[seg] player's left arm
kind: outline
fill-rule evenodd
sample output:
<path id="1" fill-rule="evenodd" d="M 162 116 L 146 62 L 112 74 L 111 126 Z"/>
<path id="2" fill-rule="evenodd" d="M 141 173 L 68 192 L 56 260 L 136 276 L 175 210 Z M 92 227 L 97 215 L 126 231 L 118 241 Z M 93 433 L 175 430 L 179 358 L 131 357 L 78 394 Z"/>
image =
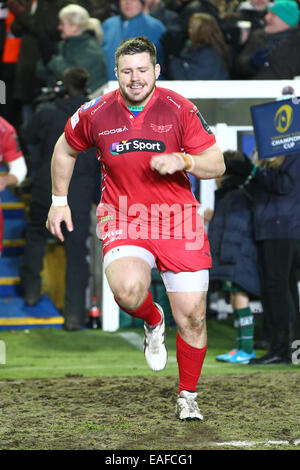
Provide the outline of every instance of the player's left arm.
<path id="1" fill-rule="evenodd" d="M 19 146 L 17 135 L 14 128 L 5 134 L 3 141 L 3 157 L 8 167 L 8 172 L 0 176 L 0 191 L 2 191 L 8 186 L 18 185 L 22 183 L 26 176 L 27 172 L 27 168 L 26 164 L 25 159 Z"/>
<path id="2" fill-rule="evenodd" d="M 191 173 L 201 179 L 211 179 L 219 177 L 224 173 L 226 168 L 225 166 L 223 154 L 217 144 L 213 144 L 212 146 L 197 154 L 193 155 L 181 152 L 176 152 L 169 154 L 163 154 L 152 157 L 150 163 L 151 169 L 158 171 L 161 175 L 172 174 L 178 171 L 182 171 L 184 170 Z"/>
<path id="3" fill-rule="evenodd" d="M 15 160 L 7 162 L 8 168 L 8 173 L 0 176 L 0 191 L 2 191 L 8 186 L 13 186 L 21 184 L 24 180 L 26 176 L 27 172 L 27 168 L 24 157 L 22 156 Z"/>

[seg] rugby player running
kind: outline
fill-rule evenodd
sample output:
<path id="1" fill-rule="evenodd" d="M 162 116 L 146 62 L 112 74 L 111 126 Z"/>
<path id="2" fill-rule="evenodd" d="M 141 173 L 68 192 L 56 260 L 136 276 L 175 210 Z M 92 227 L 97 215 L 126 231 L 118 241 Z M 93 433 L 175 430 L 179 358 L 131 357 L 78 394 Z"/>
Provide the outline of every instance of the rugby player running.
<path id="1" fill-rule="evenodd" d="M 207 348 L 206 313 L 206 298 L 211 257 L 207 238 L 199 212 L 199 204 L 192 192 L 187 171 L 201 179 L 221 177 L 225 170 L 223 155 L 216 143 L 215 138 L 195 105 L 180 95 L 170 90 L 156 86 L 161 67 L 156 62 L 156 50 L 154 44 L 142 35 L 121 42 L 115 54 L 116 72 L 119 88 L 85 104 L 68 121 L 64 133 L 57 141 L 52 160 L 52 204 L 48 213 L 47 228 L 62 241 L 64 240 L 62 226 L 63 221 L 69 231 L 73 230 L 72 217 L 67 201 L 68 188 L 77 154 L 91 147 L 96 147 L 102 167 L 102 198 L 98 208 L 98 232 L 103 244 L 103 261 L 106 275 L 117 304 L 128 314 L 144 320 L 144 350 L 146 361 L 153 371 L 163 370 L 167 361 L 164 314 L 161 306 L 153 302 L 150 290 L 151 269 L 156 265 L 161 275 L 167 291 L 174 319 L 178 327 L 176 343 L 179 378 L 179 387 L 175 410 L 177 417 L 181 420 L 203 420 L 196 400 L 197 394 L 196 390 Z"/>

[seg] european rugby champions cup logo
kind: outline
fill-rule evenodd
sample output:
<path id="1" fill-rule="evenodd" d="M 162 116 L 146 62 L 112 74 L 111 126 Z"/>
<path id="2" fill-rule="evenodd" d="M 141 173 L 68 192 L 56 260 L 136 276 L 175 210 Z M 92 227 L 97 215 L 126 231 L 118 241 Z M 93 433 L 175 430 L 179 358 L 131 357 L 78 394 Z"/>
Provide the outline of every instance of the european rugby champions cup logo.
<path id="1" fill-rule="evenodd" d="M 276 129 L 279 133 L 283 133 L 287 131 L 290 127 L 293 121 L 293 109 L 290 105 L 286 104 L 280 107 L 275 114 L 274 123 Z"/>

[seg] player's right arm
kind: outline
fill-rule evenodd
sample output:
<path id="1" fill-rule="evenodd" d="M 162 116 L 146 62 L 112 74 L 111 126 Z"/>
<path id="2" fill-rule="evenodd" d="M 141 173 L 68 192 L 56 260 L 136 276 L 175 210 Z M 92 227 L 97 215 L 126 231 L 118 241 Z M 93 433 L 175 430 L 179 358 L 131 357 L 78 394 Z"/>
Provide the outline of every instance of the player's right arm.
<path id="1" fill-rule="evenodd" d="M 64 221 L 68 231 L 73 231 L 73 226 L 71 212 L 67 200 L 68 190 L 74 167 L 76 158 L 79 153 L 95 145 L 92 133 L 91 112 L 93 107 L 101 100 L 101 96 L 88 102 L 81 106 L 69 119 L 65 127 L 65 132 L 61 135 L 56 144 L 54 150 L 51 163 L 52 191 L 52 204 L 49 211 L 46 226 L 50 232 L 62 241 L 64 241 L 61 225 Z"/>
<path id="2" fill-rule="evenodd" d="M 68 190 L 74 167 L 77 155 L 79 152 L 70 146 L 67 141 L 64 134 L 62 134 L 55 145 L 51 163 L 52 191 L 52 204 L 49 211 L 46 226 L 51 233 L 62 241 L 64 241 L 61 225 L 64 221 L 68 231 L 73 231 L 73 226 L 70 208 L 67 202 L 67 198 Z"/>

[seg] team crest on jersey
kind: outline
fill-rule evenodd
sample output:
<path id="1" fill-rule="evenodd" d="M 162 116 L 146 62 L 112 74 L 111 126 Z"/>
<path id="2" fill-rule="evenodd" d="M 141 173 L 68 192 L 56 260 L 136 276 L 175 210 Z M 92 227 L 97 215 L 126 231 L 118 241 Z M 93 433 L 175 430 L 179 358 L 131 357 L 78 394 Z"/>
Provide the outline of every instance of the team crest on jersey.
<path id="1" fill-rule="evenodd" d="M 112 155 L 119 155 L 128 153 L 133 152 L 148 152 L 163 153 L 166 148 L 165 144 L 161 141 L 142 139 L 129 139 L 131 140 L 126 140 L 114 143 L 110 146 L 110 150 Z"/>
<path id="2" fill-rule="evenodd" d="M 170 131 L 173 127 L 173 125 L 172 124 L 164 125 L 158 125 L 151 123 L 150 126 L 155 132 L 162 133 L 166 133 Z"/>

